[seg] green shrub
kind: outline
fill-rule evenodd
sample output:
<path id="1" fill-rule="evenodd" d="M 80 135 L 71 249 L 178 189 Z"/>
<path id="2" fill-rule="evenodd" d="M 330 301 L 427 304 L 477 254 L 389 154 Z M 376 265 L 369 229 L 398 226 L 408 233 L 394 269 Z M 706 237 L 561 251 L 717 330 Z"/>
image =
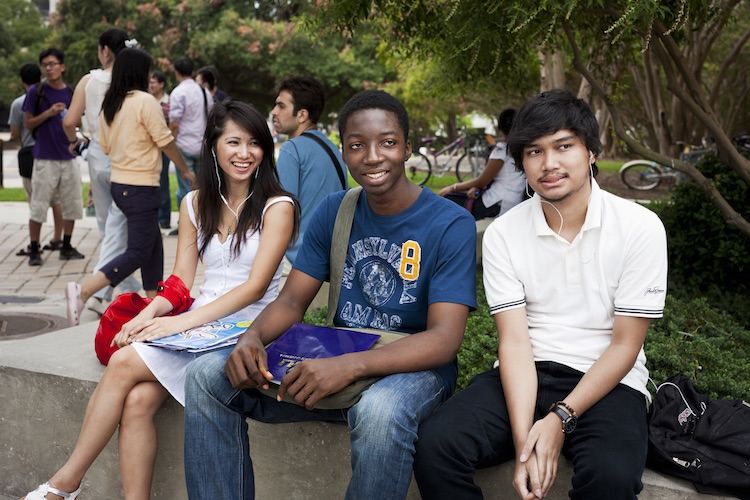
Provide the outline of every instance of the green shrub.
<path id="1" fill-rule="evenodd" d="M 647 364 L 652 379 L 658 384 L 677 373 L 683 373 L 692 379 L 698 389 L 714 398 L 743 399 L 750 400 L 750 332 L 729 315 L 710 306 L 705 298 L 682 300 L 668 295 L 663 318 L 653 321 L 648 333 L 644 350 L 648 359 Z"/>
<path id="2" fill-rule="evenodd" d="M 695 296 L 706 297 L 711 304 L 726 310 L 726 304 L 731 304 L 733 315 L 747 326 L 750 326 L 750 239 L 736 228 L 727 224 L 720 212 L 694 182 L 681 182 L 676 186 L 670 202 L 653 207 L 665 223 L 668 238 L 669 260 L 669 291 L 684 299 Z M 728 167 L 722 164 L 714 154 L 704 158 L 699 168 L 705 176 L 713 181 L 717 188 L 735 209 L 746 217 L 750 216 L 750 186 Z"/>

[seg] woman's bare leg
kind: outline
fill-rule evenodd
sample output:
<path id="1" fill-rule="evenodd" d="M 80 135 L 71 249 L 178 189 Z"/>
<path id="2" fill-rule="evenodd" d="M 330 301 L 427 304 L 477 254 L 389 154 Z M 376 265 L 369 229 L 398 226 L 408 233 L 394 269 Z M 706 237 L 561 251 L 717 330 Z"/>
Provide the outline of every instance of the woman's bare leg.
<path id="1" fill-rule="evenodd" d="M 121 419 L 124 403 L 129 392 L 140 382 L 156 382 L 155 378 L 132 346 L 128 346 L 117 351 L 111 358 L 109 364 L 88 403 L 82 427 L 74 450 L 67 462 L 51 477 L 50 482 L 58 489 L 65 492 L 73 492 L 78 488 L 86 472 L 113 435 Z M 47 499 L 59 499 L 57 495 L 47 494 Z"/>
<path id="2" fill-rule="evenodd" d="M 157 382 L 143 382 L 135 386 L 128 394 L 123 409 L 118 438 L 118 450 L 121 476 L 126 500 L 146 500 L 150 499 L 150 494 L 157 451 L 157 434 L 154 417 L 168 395 L 168 391 Z"/>

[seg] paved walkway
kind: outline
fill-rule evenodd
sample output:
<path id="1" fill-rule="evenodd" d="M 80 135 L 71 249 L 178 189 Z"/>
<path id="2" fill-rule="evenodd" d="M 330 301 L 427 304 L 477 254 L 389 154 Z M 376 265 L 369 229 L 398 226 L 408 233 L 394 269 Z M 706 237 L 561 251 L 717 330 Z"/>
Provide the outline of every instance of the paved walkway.
<path id="1" fill-rule="evenodd" d="M 9 312 L 42 313 L 66 317 L 65 286 L 68 281 L 80 282 L 93 272 L 98 259 L 101 240 L 94 217 L 88 217 L 76 222 L 72 244 L 86 257 L 81 260 L 64 261 L 59 259 L 59 252 L 45 251 L 42 255 L 44 262 L 42 266 L 28 266 L 28 257 L 15 256 L 16 252 L 28 244 L 28 205 L 24 203 L 5 202 L 0 204 L 0 317 Z M 163 239 L 165 256 L 164 269 L 165 278 L 169 275 L 173 269 L 178 237 L 165 235 Z M 41 242 L 48 242 L 52 236 L 53 226 L 50 213 L 48 217 L 49 223 L 42 225 Z M 99 317 L 93 312 L 86 309 L 82 315 L 82 322 L 95 321 Z M 198 284 L 202 282 L 202 266 L 199 266 L 199 274 L 195 280 Z M 173 213 L 173 228 L 177 223 L 177 213 Z M 140 273 L 136 270 L 136 276 L 140 281 Z M 193 294 L 197 296 L 197 288 Z"/>
<path id="2" fill-rule="evenodd" d="M 28 266 L 28 257 L 20 257 L 15 255 L 18 250 L 26 247 L 29 241 L 28 224 L 29 211 L 27 203 L 3 202 L 0 206 L 0 319 L 9 312 L 40 313 L 66 317 L 65 286 L 68 281 L 80 282 L 93 272 L 98 260 L 101 239 L 98 231 L 95 217 L 86 217 L 76 222 L 72 243 L 85 257 L 81 260 L 59 261 L 59 252 L 45 251 L 42 255 L 44 262 L 42 266 Z M 9 148 L 6 142 L 3 152 L 3 186 L 9 188 L 22 186 L 17 166 L 17 150 Z M 164 254 L 165 252 L 164 273 L 165 278 L 172 272 L 176 253 L 177 237 L 164 235 Z M 43 225 L 40 240 L 42 245 L 52 239 L 53 226 L 51 211 L 48 215 L 48 222 Z M 80 322 L 97 321 L 98 314 L 85 309 Z M 83 183 L 89 181 L 87 164 L 79 159 Z M 196 284 L 202 283 L 202 265 L 195 280 Z M 178 215 L 175 211 L 172 215 L 172 227 L 176 228 Z M 0 133 L 0 139 L 8 140 L 8 134 Z M 136 270 L 135 277 L 140 280 L 140 272 Z M 197 297 L 197 284 L 192 294 Z M 67 327 L 67 323 L 63 322 L 60 327 Z"/>

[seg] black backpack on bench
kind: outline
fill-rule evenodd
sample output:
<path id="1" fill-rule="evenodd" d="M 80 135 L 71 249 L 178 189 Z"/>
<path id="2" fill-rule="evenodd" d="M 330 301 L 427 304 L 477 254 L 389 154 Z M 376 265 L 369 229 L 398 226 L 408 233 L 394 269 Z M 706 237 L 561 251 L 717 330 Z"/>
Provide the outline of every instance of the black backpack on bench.
<path id="1" fill-rule="evenodd" d="M 691 481 L 700 493 L 728 494 L 744 499 L 750 499 L 750 404 L 741 400 L 713 400 L 697 391 L 691 381 L 684 374 L 674 376 L 659 386 L 653 402 L 649 424 L 649 448 L 648 463 L 650 468 Z"/>

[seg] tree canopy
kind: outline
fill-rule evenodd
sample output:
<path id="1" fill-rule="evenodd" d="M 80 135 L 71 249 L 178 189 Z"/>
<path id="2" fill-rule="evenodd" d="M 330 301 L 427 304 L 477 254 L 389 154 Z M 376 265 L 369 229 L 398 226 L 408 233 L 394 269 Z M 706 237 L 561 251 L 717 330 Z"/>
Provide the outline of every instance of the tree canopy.
<path id="1" fill-rule="evenodd" d="M 750 183 L 750 161 L 735 150 L 730 136 L 750 125 L 747 109 L 747 41 L 750 36 L 750 4 L 737 0 L 615 0 L 568 0 L 532 2 L 501 0 L 354 0 L 342 1 L 326 0 L 317 12 L 318 22 L 354 35 L 364 26 L 379 26 L 388 45 L 405 57 L 438 62 L 447 83 L 473 82 L 478 88 L 485 80 L 503 80 L 508 87 L 523 89 L 539 69 L 540 54 L 562 54 L 566 86 L 596 105 L 597 100 L 602 103 L 600 123 L 609 125 L 630 153 L 677 168 L 693 179 L 717 206 L 728 222 L 750 237 L 750 223 L 727 202 L 711 181 L 692 165 L 678 159 L 679 144 L 697 144 L 703 136 L 713 140 L 724 162 L 739 175 L 743 182 Z"/>
<path id="2" fill-rule="evenodd" d="M 115 27 L 125 30 L 154 58 L 155 68 L 163 71 L 171 83 L 175 83 L 171 62 L 184 55 L 191 57 L 197 67 L 212 64 L 219 70 L 219 86 L 233 97 L 251 102 L 264 114 L 270 111 L 276 96 L 274 87 L 281 78 L 292 75 L 314 76 L 323 83 L 327 93 L 327 111 L 336 110 L 354 93 L 368 86 L 381 86 L 397 77 L 395 71 L 377 57 L 378 35 L 362 33 L 355 42 L 340 35 L 305 29 L 292 19 L 308 6 L 305 1 L 269 0 L 250 2 L 241 0 L 156 0 L 149 2 L 138 0 L 61 0 L 48 28 L 43 25 L 36 10 L 29 0 L 9 0 L 1 6 L 8 14 L 0 28 L 0 40 L 4 40 L 7 32 L 16 43 L 7 47 L 13 58 L 1 54 L 3 63 L 14 70 L 6 72 L 8 83 L 14 83 L 13 91 L 0 96 L 0 101 L 7 103 L 21 91 L 18 75 L 18 54 L 23 50 L 33 62 L 44 46 L 56 46 L 65 52 L 66 80 L 73 85 L 91 69 L 99 66 L 96 48 L 99 35 L 107 29 Z M 37 26 L 34 32 L 27 26 L 34 18 Z"/>

